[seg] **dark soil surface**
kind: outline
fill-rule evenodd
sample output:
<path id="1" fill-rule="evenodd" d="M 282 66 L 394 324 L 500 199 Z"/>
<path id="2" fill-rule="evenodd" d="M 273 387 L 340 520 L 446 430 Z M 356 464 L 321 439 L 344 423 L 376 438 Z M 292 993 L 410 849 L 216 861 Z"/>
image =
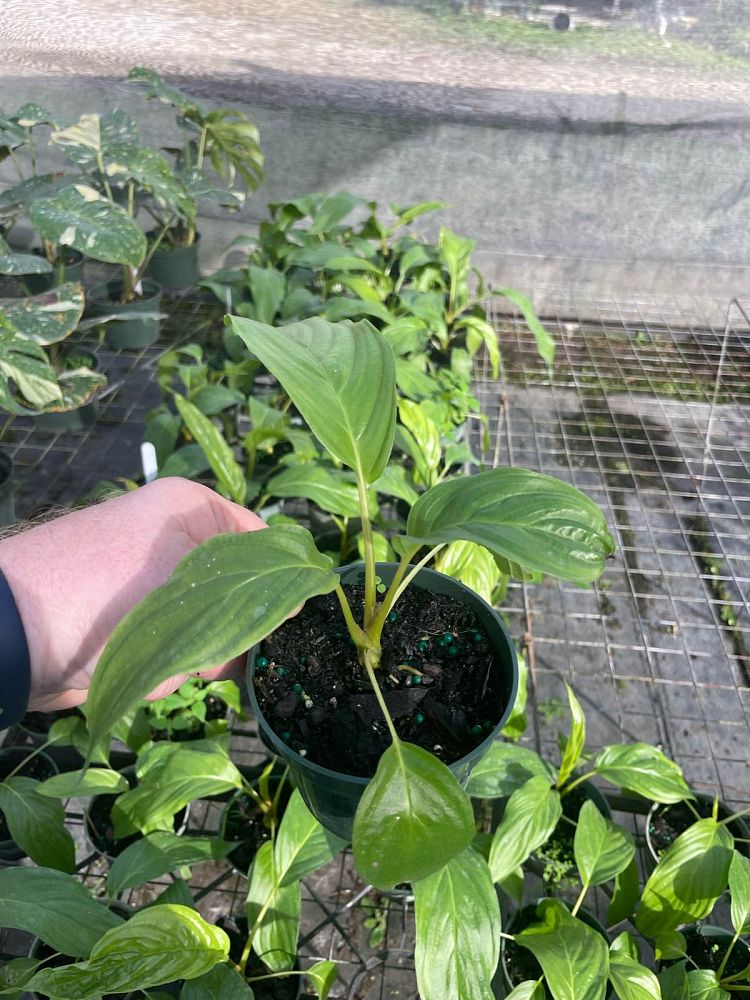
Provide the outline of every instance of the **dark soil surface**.
<path id="1" fill-rule="evenodd" d="M 713 814 L 713 800 L 702 796 L 689 804 L 682 802 L 656 809 L 649 820 L 648 832 L 652 847 L 659 857 L 671 846 L 678 837 L 697 821 L 696 813 L 702 818 L 710 818 Z M 736 847 L 743 855 L 748 856 L 750 852 L 750 845 L 746 840 L 748 832 L 744 825 L 733 822 L 726 827 L 737 840 Z M 731 813 L 719 802 L 718 819 L 727 818 Z"/>
<path id="2" fill-rule="evenodd" d="M 29 760 L 18 772 L 19 776 L 27 777 L 39 781 L 43 781 L 58 773 L 51 761 L 42 755 L 37 755 Z M 31 752 L 27 749 L 11 748 L 0 755 L 0 781 L 4 780 L 18 765 L 20 760 Z M 2 812 L 0 812 L 0 842 L 11 839 L 9 831 Z"/>
<path id="3" fill-rule="evenodd" d="M 718 971 L 732 936 L 728 933 L 725 941 L 721 938 L 717 939 L 711 935 L 702 933 L 699 928 L 689 928 L 682 931 L 686 941 L 686 949 L 690 958 L 698 968 Z M 730 977 L 743 971 L 750 962 L 750 950 L 744 942 L 740 941 L 734 946 L 721 977 Z M 743 1000 L 748 995 L 741 991 L 733 991 L 726 987 L 733 1000 Z M 666 961 L 661 963 L 662 968 L 676 963 Z"/>
<path id="4" fill-rule="evenodd" d="M 423 746 L 449 765 L 482 743 L 503 712 L 502 681 L 486 637 L 473 612 L 455 599 L 413 587 L 402 597 L 383 633 L 381 666 L 377 678 L 400 738 Z M 261 708 L 275 731 L 294 749 L 318 764 L 343 773 L 372 776 L 382 754 L 391 743 L 383 715 L 348 635 L 335 594 L 308 600 L 301 612 L 264 641 L 256 666 L 255 689 Z M 362 607 L 363 587 L 346 587 L 353 608 Z"/>
<path id="5" fill-rule="evenodd" d="M 299 988 L 299 976 L 293 975 L 251 983 L 254 1000 L 296 1000 Z M 230 942 L 229 956 L 232 961 L 240 962 L 248 931 L 247 919 L 239 917 L 219 918 L 216 922 L 228 935 Z M 246 970 L 246 976 L 249 980 L 256 976 L 268 975 L 269 971 L 252 952 Z"/>
<path id="6" fill-rule="evenodd" d="M 228 855 L 229 860 L 240 872 L 247 873 L 251 863 L 261 845 L 271 837 L 271 831 L 265 823 L 262 811 L 250 797 L 244 794 L 240 794 L 229 802 L 227 809 L 227 816 L 222 838 L 228 841 L 240 841 L 239 845 Z M 278 822 L 282 818 L 293 789 L 287 780 L 284 785 L 279 799 Z M 279 780 L 272 779 L 270 785 L 271 794 L 275 794 Z"/>
<path id="7" fill-rule="evenodd" d="M 37 735 L 47 735 L 52 724 L 58 719 L 81 714 L 79 710 L 75 708 L 50 713 L 34 712 L 27 712 L 19 724 L 22 729 Z"/>

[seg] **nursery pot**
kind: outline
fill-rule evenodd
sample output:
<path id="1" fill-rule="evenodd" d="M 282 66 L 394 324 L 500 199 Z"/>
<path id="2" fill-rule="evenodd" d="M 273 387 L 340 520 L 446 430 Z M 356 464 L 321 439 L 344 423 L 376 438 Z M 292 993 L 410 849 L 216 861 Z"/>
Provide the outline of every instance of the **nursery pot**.
<path id="1" fill-rule="evenodd" d="M 679 929 L 686 939 L 686 952 L 700 969 L 710 968 L 716 972 L 721 961 L 733 939 L 733 934 L 724 928 L 714 925 L 703 925 L 693 924 Z M 735 943 L 724 973 L 728 976 L 740 972 L 750 964 L 750 947 L 741 937 Z M 742 991 L 732 992 L 730 983 L 726 988 L 733 1000 L 743 1000 L 748 995 Z M 660 960 L 657 964 L 657 972 L 667 968 L 680 960 Z M 717 946 L 719 950 L 715 954 L 711 949 Z M 738 980 L 737 985 L 746 985 L 742 980 Z"/>
<path id="2" fill-rule="evenodd" d="M 670 844 L 663 841 L 654 827 L 654 822 L 660 815 L 672 812 L 675 817 L 675 827 L 679 826 L 678 835 L 695 822 L 696 818 L 684 802 L 667 805 L 654 803 L 647 815 L 645 827 L 646 843 L 652 859 L 657 863 Z M 746 857 L 750 857 L 750 826 L 745 817 L 738 817 L 726 826 L 728 830 L 734 837 L 745 842 L 735 842 L 736 849 Z M 696 792 L 693 806 L 703 818 L 709 818 L 712 814 L 714 798 Z M 735 812 L 719 799 L 718 808 L 719 820 L 728 818 Z"/>
<path id="3" fill-rule="evenodd" d="M 260 708 L 254 686 L 255 660 L 260 648 L 256 647 L 249 653 L 247 683 L 251 707 L 257 719 L 261 737 L 271 751 L 289 765 L 293 782 L 299 789 L 308 807 L 322 825 L 341 838 L 351 842 L 353 822 L 357 807 L 370 778 L 339 772 L 319 765 L 303 757 L 286 744 L 274 730 Z M 484 739 L 472 751 L 450 765 L 451 772 L 462 785 L 467 782 L 472 770 L 489 749 L 505 723 L 515 701 L 518 684 L 518 669 L 515 648 L 509 633 L 499 614 L 475 592 L 458 581 L 430 569 L 422 569 L 410 585 L 438 595 L 448 595 L 468 607 L 475 615 L 488 639 L 500 676 L 499 684 L 503 701 L 502 713 Z M 344 585 L 361 585 L 364 581 L 364 564 L 357 563 L 337 569 Z M 385 585 L 390 583 L 398 567 L 396 563 L 377 564 L 377 573 Z"/>
<path id="4" fill-rule="evenodd" d="M 161 286 L 149 279 L 144 279 L 142 283 L 143 293 L 140 297 L 126 303 L 119 302 L 123 289 L 122 281 L 114 280 L 95 287 L 89 294 L 89 301 L 93 316 L 105 316 L 113 314 L 127 314 L 130 318 L 122 320 L 113 320 L 107 323 L 105 327 L 107 345 L 116 348 L 142 348 L 154 344 L 159 338 L 160 320 L 151 318 L 139 318 L 139 313 L 156 313 L 160 312 L 162 291 Z"/>
<path id="5" fill-rule="evenodd" d="M 16 520 L 13 491 L 13 464 L 11 458 L 6 452 L 0 450 L 0 527 L 14 524 Z"/>
<path id="6" fill-rule="evenodd" d="M 62 269 L 56 264 L 52 265 L 52 271 L 46 273 L 26 275 L 22 279 L 31 294 L 40 294 L 50 290 L 66 282 L 76 282 L 83 283 L 84 256 L 79 251 L 66 247 L 60 247 L 59 252 L 63 259 Z M 31 252 L 39 256 L 44 255 L 40 249 L 36 248 Z"/>
<path id="7" fill-rule="evenodd" d="M 192 244 L 188 245 L 172 245 L 163 240 L 151 258 L 147 270 L 148 275 L 167 290 L 179 290 L 189 288 L 197 284 L 200 279 L 199 264 L 199 248 L 200 234 L 197 234 Z M 152 232 L 147 235 L 151 238 L 155 238 L 156 234 Z"/>
<path id="8" fill-rule="evenodd" d="M 111 809 L 119 794 L 100 794 L 91 799 L 84 813 L 84 831 L 93 851 L 112 862 L 130 845 L 145 836 L 138 831 L 116 841 L 109 837 L 106 827 L 108 820 L 111 824 Z M 190 811 L 190 803 L 174 816 L 174 832 L 180 836 L 186 830 Z M 126 767 L 120 773 L 125 777 L 132 788 L 135 782 L 135 767 Z"/>
<path id="9" fill-rule="evenodd" d="M 58 769 L 53 760 L 44 753 L 40 752 L 35 754 L 17 773 L 21 776 L 29 777 L 41 781 L 51 777 L 58 773 Z M 17 768 L 20 763 L 31 756 L 31 748 L 25 747 L 11 747 L 0 751 L 0 781 L 4 780 Z M 4 819 L 0 812 L 0 862 L 11 862 L 19 860 L 26 856 L 25 852 L 17 845 L 11 836 Z"/>
<path id="10" fill-rule="evenodd" d="M 64 411 L 52 411 L 34 416 L 34 425 L 41 430 L 56 432 L 68 430 L 84 430 L 94 425 L 98 417 L 98 402 L 95 398 L 79 407 Z M 88 368 L 93 371 L 97 371 L 99 367 L 98 358 L 94 352 L 85 348 L 72 348 L 64 355 L 63 360 L 75 357 L 82 357 L 88 360 Z"/>

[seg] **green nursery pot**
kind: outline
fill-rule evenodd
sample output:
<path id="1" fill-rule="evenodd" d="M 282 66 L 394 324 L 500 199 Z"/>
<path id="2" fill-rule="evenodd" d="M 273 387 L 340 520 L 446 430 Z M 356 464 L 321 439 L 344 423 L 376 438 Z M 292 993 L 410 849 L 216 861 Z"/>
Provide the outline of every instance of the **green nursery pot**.
<path id="1" fill-rule="evenodd" d="M 53 271 L 46 273 L 25 275 L 22 280 L 31 294 L 40 294 L 50 290 L 66 282 L 76 282 L 83 283 L 83 273 L 85 258 L 80 252 L 71 248 L 61 248 L 60 252 L 63 256 L 63 266 L 59 270 L 57 265 L 53 265 Z M 35 249 L 31 252 L 42 256 L 42 251 Z"/>
<path id="2" fill-rule="evenodd" d="M 309 809 L 328 830 L 345 840 L 351 841 L 353 822 L 357 807 L 370 778 L 342 773 L 320 766 L 296 753 L 279 737 L 263 714 L 258 703 L 254 686 L 255 658 L 260 648 L 256 645 L 248 655 L 247 687 L 251 706 L 257 720 L 261 737 L 268 748 L 289 765 L 293 782 L 299 789 Z M 509 633 L 499 614 L 481 597 L 462 583 L 433 570 L 422 569 L 411 584 L 436 594 L 451 596 L 474 611 L 490 643 L 500 675 L 504 709 L 494 727 L 476 748 L 449 767 L 460 784 L 465 785 L 473 769 L 487 752 L 507 720 L 515 701 L 518 685 L 518 667 L 515 648 Z M 358 563 L 337 569 L 344 585 L 360 585 L 364 583 L 364 564 Z M 377 564 L 377 573 L 385 585 L 390 583 L 398 567 L 396 563 Z"/>
<path id="3" fill-rule="evenodd" d="M 197 234 L 193 243 L 189 245 L 170 245 L 163 241 L 153 255 L 147 269 L 147 274 L 165 289 L 172 290 L 180 290 L 192 287 L 200 280 L 199 263 L 199 246 L 200 234 Z"/>
<path id="4" fill-rule="evenodd" d="M 8 454 L 0 449 L 0 527 L 15 524 L 15 511 L 13 491 L 13 462 Z"/>
<path id="5" fill-rule="evenodd" d="M 109 321 L 105 327 L 105 338 L 108 346 L 116 348 L 141 348 L 152 345 L 158 340 L 160 331 L 160 319 L 140 318 L 138 313 L 159 313 L 161 307 L 162 287 L 154 281 L 146 279 L 142 282 L 143 291 L 142 296 L 128 303 L 121 303 L 117 300 L 122 296 L 123 286 L 121 280 L 114 280 L 95 287 L 89 294 L 89 302 L 93 316 L 105 316 L 113 314 L 128 314 L 129 319 Z"/>

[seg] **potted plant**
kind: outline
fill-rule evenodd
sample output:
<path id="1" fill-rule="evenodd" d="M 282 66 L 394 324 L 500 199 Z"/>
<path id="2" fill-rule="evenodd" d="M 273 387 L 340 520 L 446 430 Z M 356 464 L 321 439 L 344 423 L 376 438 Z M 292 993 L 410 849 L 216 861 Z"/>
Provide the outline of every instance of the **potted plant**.
<path id="1" fill-rule="evenodd" d="M 257 129 L 240 111 L 224 109 L 210 111 L 172 85 L 168 84 L 152 68 L 136 67 L 130 71 L 128 79 L 144 86 L 147 99 L 155 98 L 174 109 L 184 138 L 181 147 L 165 149 L 175 158 L 175 173 L 186 192 L 177 217 L 167 218 L 159 206 L 146 206 L 153 216 L 157 228 L 150 238 L 158 242 L 149 263 L 149 274 L 166 289 L 180 289 L 195 285 L 199 281 L 198 250 L 200 235 L 196 227 L 199 202 L 207 200 L 217 203 L 226 210 L 237 211 L 242 205 L 247 194 L 252 193 L 263 180 L 263 162 Z M 243 192 L 233 189 L 237 180 L 244 186 Z M 218 182 L 211 178 L 210 171 L 218 178 Z"/>
<path id="2" fill-rule="evenodd" d="M 206 681 L 199 678 L 188 678 L 175 692 L 159 700 L 145 702 L 143 708 L 145 720 L 151 731 L 153 739 L 166 739 L 180 742 L 214 736 L 228 731 L 227 711 L 231 707 L 235 712 L 240 713 L 240 696 L 238 686 L 232 680 Z"/>
<path id="3" fill-rule="evenodd" d="M 459 537 L 488 547 L 505 567 L 529 566 L 582 584 L 596 578 L 614 547 L 600 510 L 577 489 L 526 469 L 495 469 L 438 483 L 412 506 L 405 535 L 390 539 L 402 556 L 399 565 L 377 570 L 369 518 L 367 486 L 376 482 L 387 462 L 395 428 L 395 360 L 386 340 L 368 322 L 331 324 L 318 319 L 277 330 L 246 319 L 231 319 L 233 330 L 281 383 L 312 431 L 332 456 L 353 471 L 359 495 L 366 565 L 358 573 L 364 580 L 363 590 L 346 590 L 330 559 L 316 552 L 309 531 L 287 524 L 207 542 L 180 564 L 170 582 L 150 595 L 117 626 L 91 681 L 87 710 L 93 746 L 111 727 L 121 713 L 162 679 L 177 672 L 193 673 L 238 654 L 275 631 L 304 600 L 303 615 L 323 616 L 313 634 L 301 637 L 309 650 L 314 638 L 345 645 L 336 682 L 355 676 L 357 691 L 348 715 L 359 712 L 357 699 L 369 700 L 382 754 L 370 774 L 344 774 L 320 766 L 284 740 L 287 722 L 270 706 L 270 718 L 259 718 L 268 738 L 277 742 L 314 814 L 321 799 L 318 788 L 329 798 L 323 820 L 352 831 L 355 861 L 363 878 L 389 890 L 400 882 L 412 881 L 420 927 L 445 903 L 444 882 L 475 885 L 470 904 L 446 919 L 482 924 L 482 934 L 494 932 L 497 903 L 487 863 L 469 846 L 475 831 L 470 801 L 450 767 L 433 754 L 441 752 L 464 781 L 513 706 L 516 684 L 515 652 L 499 616 L 453 581 L 422 571 L 438 549 Z M 459 750 L 435 745 L 432 718 L 425 728 L 429 750 L 399 736 L 399 730 L 419 733 L 417 711 L 404 714 L 395 707 L 394 692 L 407 706 L 424 683 L 427 671 L 407 663 L 397 620 L 421 615 L 425 601 L 442 609 L 429 616 L 434 628 L 442 621 L 461 624 L 461 636 L 444 627 L 433 636 L 438 669 L 452 675 L 445 661 L 462 664 L 474 684 L 478 677 L 482 718 L 453 721 Z M 256 675 L 272 695 L 278 693 L 290 714 L 310 712 L 315 705 L 284 678 L 313 662 L 262 662 L 263 648 L 254 655 L 249 676 L 251 697 L 256 698 Z M 488 982 L 494 971 L 490 952 L 475 975 Z M 436 591 L 460 593 L 444 612 Z M 439 975 L 447 956 L 437 956 L 430 975 Z M 410 605 L 399 601 L 405 591 L 413 597 Z M 422 685 L 405 682 L 421 675 Z"/>
<path id="4" fill-rule="evenodd" d="M 675 840 L 699 819 L 711 817 L 729 821 L 727 825 L 734 838 L 737 850 L 747 856 L 750 852 L 750 830 L 745 819 L 718 799 L 695 793 L 693 800 L 669 805 L 654 803 L 647 816 L 645 828 L 646 842 L 652 858 L 656 863 Z"/>
<path id="5" fill-rule="evenodd" d="M 252 861 L 263 843 L 274 838 L 276 830 L 284 814 L 293 791 L 288 779 L 288 768 L 280 769 L 276 759 L 272 758 L 253 781 L 230 798 L 222 812 L 219 830 L 219 839 L 237 844 L 231 850 L 229 857 L 236 871 L 243 875 L 247 874 Z"/>

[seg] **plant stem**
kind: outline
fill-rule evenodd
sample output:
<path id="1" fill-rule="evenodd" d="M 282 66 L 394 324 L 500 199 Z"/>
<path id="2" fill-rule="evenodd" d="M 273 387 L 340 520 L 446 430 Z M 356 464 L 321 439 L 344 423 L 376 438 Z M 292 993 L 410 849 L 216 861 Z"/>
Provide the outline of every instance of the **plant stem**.
<path id="1" fill-rule="evenodd" d="M 729 958 L 736 943 L 739 937 L 739 932 L 735 932 L 735 933 L 716 973 L 717 980 L 721 980 L 724 971 Z"/>
<path id="2" fill-rule="evenodd" d="M 366 485 L 359 471 L 357 477 L 357 487 L 361 518 L 364 550 L 365 576 L 364 627 L 367 631 L 376 612 L 376 595 L 374 547 L 372 529 L 370 520 Z"/>
<path id="3" fill-rule="evenodd" d="M 721 825 L 726 825 L 750 813 L 750 807 L 749 807 L 732 814 L 718 823 Z"/>
<path id="4" fill-rule="evenodd" d="M 572 781 L 567 783 L 562 789 L 558 788 L 561 796 L 568 794 L 573 788 L 589 779 L 591 775 L 587 773 L 579 776 Z"/>
<path id="5" fill-rule="evenodd" d="M 200 170 L 202 170 L 206 144 L 208 127 L 204 126 L 201 132 L 198 148 L 196 167 Z"/>
<path id="6" fill-rule="evenodd" d="M 385 718 L 394 745 L 398 747 L 400 741 L 393 722 L 383 697 L 382 692 L 377 682 L 373 668 L 370 661 L 370 650 L 365 650 L 364 661 L 364 665 L 377 700 Z"/>
<path id="7" fill-rule="evenodd" d="M 571 911 L 571 916 L 575 917 L 582 905 L 588 890 L 589 886 L 584 884 L 580 893 Z"/>
<path id="8" fill-rule="evenodd" d="M 343 615 L 350 635 L 358 648 L 362 650 L 374 649 L 373 644 L 367 633 L 356 623 L 350 606 L 342 587 L 340 583 L 336 583 L 335 592 L 340 604 Z M 377 651 L 379 655 L 379 647 Z"/>
<path id="9" fill-rule="evenodd" d="M 381 640 L 382 630 L 389 612 L 395 605 L 401 595 L 424 566 L 443 548 L 446 543 L 442 543 L 429 550 L 425 557 L 416 564 L 404 578 L 403 574 L 394 590 L 395 577 L 377 616 L 368 630 L 371 639 L 379 645 Z M 397 572 L 397 576 L 404 565 L 404 560 L 408 560 L 417 549 L 409 551 L 402 559 L 402 563 Z M 407 561 L 404 568 L 408 568 L 408 561 Z"/>
<path id="10" fill-rule="evenodd" d="M 162 228 L 161 231 L 149 249 L 142 263 L 136 273 L 136 278 L 135 283 L 139 285 L 151 260 L 165 236 L 167 231 L 175 220 L 176 216 L 172 214 Z"/>
<path id="11" fill-rule="evenodd" d="M 33 128 L 29 127 L 27 131 L 31 166 L 33 176 L 36 176 L 36 144 L 33 132 Z"/>
<path id="12" fill-rule="evenodd" d="M 96 154 L 97 166 L 101 176 L 103 185 L 108 199 L 114 205 L 114 200 L 111 188 L 106 176 L 106 172 L 101 151 L 100 149 Z"/>
<path id="13" fill-rule="evenodd" d="M 260 910 L 249 933 L 241 956 L 239 968 L 240 974 L 244 977 L 245 970 L 249 956 L 251 951 L 254 938 L 270 906 L 278 886 L 276 883 Z"/>
<path id="14" fill-rule="evenodd" d="M 19 163 L 14 151 L 14 150 L 9 148 L 8 150 L 11 160 L 12 161 L 20 179 L 23 180 L 25 179 Z"/>
<path id="15" fill-rule="evenodd" d="M 48 740 L 21 761 L 3 780 L 3 782 L 7 781 L 14 777 L 28 762 L 53 744 L 57 742 L 57 739 Z"/>

